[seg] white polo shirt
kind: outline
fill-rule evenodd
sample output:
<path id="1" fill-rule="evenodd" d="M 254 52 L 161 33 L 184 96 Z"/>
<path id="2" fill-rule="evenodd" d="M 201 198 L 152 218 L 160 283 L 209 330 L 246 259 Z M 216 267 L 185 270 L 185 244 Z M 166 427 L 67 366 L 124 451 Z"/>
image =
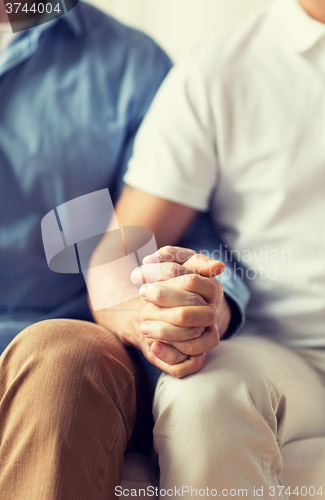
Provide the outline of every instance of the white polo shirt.
<path id="1" fill-rule="evenodd" d="M 173 69 L 163 84 L 140 130 L 125 181 L 129 185 L 157 196 L 200 210 L 211 208 L 217 225 L 229 247 L 245 267 L 244 276 L 253 296 L 248 308 L 246 330 L 254 330 L 293 346 L 325 346 L 325 29 L 325 25 L 310 18 L 295 0 L 276 0 L 270 7 L 259 11 L 221 37 L 204 44 Z"/>

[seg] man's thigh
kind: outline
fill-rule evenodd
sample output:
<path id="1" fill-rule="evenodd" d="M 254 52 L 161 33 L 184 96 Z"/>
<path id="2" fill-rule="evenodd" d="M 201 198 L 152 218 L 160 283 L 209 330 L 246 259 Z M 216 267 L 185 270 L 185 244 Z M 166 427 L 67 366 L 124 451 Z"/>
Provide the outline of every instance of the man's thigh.
<path id="1" fill-rule="evenodd" d="M 311 365 L 310 361 L 304 353 L 309 350 L 301 351 L 290 349 L 261 336 L 246 334 L 223 342 L 207 353 L 207 360 L 202 370 L 198 373 L 180 380 L 174 379 L 166 374 L 162 374 L 157 385 L 155 397 L 155 407 L 160 406 L 160 399 L 169 398 L 171 391 L 186 393 L 187 387 L 191 387 L 190 392 L 195 396 L 206 399 L 202 394 L 209 393 L 209 401 L 213 402 L 215 392 L 216 398 L 224 393 L 226 387 L 235 397 L 238 386 L 243 383 L 251 393 L 251 397 L 259 410 L 263 413 L 263 399 L 267 393 L 273 401 L 273 405 L 277 420 L 277 440 L 280 445 L 292 440 L 316 436 L 325 435 L 325 389 L 321 374 Z M 325 350 L 323 350 L 323 358 L 325 366 Z M 162 388 L 168 386 L 168 392 Z M 191 397 L 189 404 L 194 403 Z M 317 358 L 320 365 L 319 354 Z"/>
<path id="2" fill-rule="evenodd" d="M 152 394 L 149 386 L 147 374 L 143 362 L 136 349 L 125 347 L 113 333 L 95 323 L 66 319 L 54 319 L 36 323 L 25 329 L 15 337 L 0 357 L 0 373 L 2 374 L 0 382 L 0 394 L 6 391 L 9 383 L 15 379 L 22 366 L 38 363 L 40 359 L 45 360 L 45 370 L 54 364 L 60 372 L 60 360 L 62 360 L 62 369 L 67 370 L 66 379 L 71 381 L 75 379 L 77 384 L 81 374 L 80 370 L 84 372 L 95 369 L 96 365 L 108 378 L 108 384 L 114 385 L 117 394 L 127 394 L 126 388 L 132 381 L 137 404 L 137 415 L 132 443 L 138 451 L 148 451 L 152 442 L 152 423 L 151 402 Z M 126 403 L 131 413 L 134 413 L 134 398 L 126 398 Z M 42 381 L 40 377 L 40 385 Z"/>
<path id="3" fill-rule="evenodd" d="M 245 334 L 230 341 L 229 350 L 233 344 L 243 349 L 243 357 L 239 360 L 240 350 L 237 357 L 238 370 L 250 380 L 258 378 L 265 381 L 267 387 L 270 392 L 276 394 L 280 404 L 277 415 L 277 428 L 276 432 L 277 440 L 280 446 L 290 441 L 325 435 L 325 376 L 320 373 L 312 359 L 320 363 L 320 356 L 325 361 L 325 351 L 316 351 L 312 349 L 303 350 L 290 348 L 270 340 L 266 337 L 255 335 Z M 216 357 L 214 362 L 217 371 L 221 352 Z M 314 357 L 306 355 L 312 352 L 316 353 Z"/>
<path id="4" fill-rule="evenodd" d="M 0 357 L 0 429 L 1 449 L 0 454 L 1 470 L 0 490 L 4 498 L 49 498 L 55 494 L 61 498 L 97 498 L 100 493 L 102 498 L 113 498 L 114 487 L 119 485 L 123 466 L 123 455 L 131 435 L 136 413 L 135 379 L 139 370 L 123 345 L 111 332 L 93 323 L 62 319 L 41 322 L 30 326 L 15 338 Z M 19 481 L 15 480 L 19 471 Z"/>

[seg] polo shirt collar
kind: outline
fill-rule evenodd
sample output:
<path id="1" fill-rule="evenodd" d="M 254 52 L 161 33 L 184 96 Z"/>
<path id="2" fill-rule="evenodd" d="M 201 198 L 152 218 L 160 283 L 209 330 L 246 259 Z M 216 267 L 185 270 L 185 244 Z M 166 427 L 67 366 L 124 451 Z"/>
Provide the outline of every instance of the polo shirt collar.
<path id="1" fill-rule="evenodd" d="M 325 24 L 315 20 L 309 16 L 297 0 L 276 0 L 271 7 L 271 11 L 277 16 L 277 28 L 279 29 L 295 51 L 299 53 L 305 52 L 312 48 L 325 34 Z"/>

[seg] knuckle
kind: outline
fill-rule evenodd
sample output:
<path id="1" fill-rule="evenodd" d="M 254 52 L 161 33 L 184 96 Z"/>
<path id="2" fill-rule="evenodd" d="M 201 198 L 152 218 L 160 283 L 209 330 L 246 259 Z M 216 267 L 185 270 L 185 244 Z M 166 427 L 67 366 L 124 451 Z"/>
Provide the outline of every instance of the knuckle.
<path id="1" fill-rule="evenodd" d="M 176 379 L 180 379 L 185 376 L 184 375 L 182 368 L 179 366 L 174 366 L 172 370 L 172 373 L 173 377 L 178 378 Z"/>
<path id="2" fill-rule="evenodd" d="M 159 339 L 163 339 L 165 337 L 166 333 L 166 325 L 162 323 L 162 324 L 159 325 L 157 329 L 157 336 Z"/>
<path id="3" fill-rule="evenodd" d="M 164 266 L 164 271 L 166 275 L 166 277 L 170 279 L 176 277 L 177 275 L 177 264 L 175 263 L 166 263 L 162 265 Z"/>
<path id="4" fill-rule="evenodd" d="M 208 350 L 212 349 L 218 345 L 220 341 L 220 337 L 219 332 L 217 326 L 216 328 L 215 326 L 214 331 L 210 332 L 210 334 L 208 338 L 209 342 L 209 345 Z"/>
<path id="5" fill-rule="evenodd" d="M 191 276 L 190 274 L 191 284 L 194 289 L 196 289 L 199 285 L 201 280 L 199 275 L 197 274 L 192 274 Z"/>
<path id="6" fill-rule="evenodd" d="M 191 291 L 193 291 L 197 289 L 198 285 L 200 280 L 199 275 L 195 274 L 186 274 L 184 278 L 186 287 Z"/>
<path id="7" fill-rule="evenodd" d="M 162 287 L 154 287 L 153 293 L 153 297 L 156 302 L 158 302 L 158 303 L 163 301 L 165 295 L 164 290 Z"/>
<path id="8" fill-rule="evenodd" d="M 190 291 L 192 290 L 192 282 L 191 275 L 185 274 L 183 278 L 184 288 L 185 288 Z"/>
<path id="9" fill-rule="evenodd" d="M 192 333 L 193 338 L 198 338 L 204 333 L 205 329 L 205 327 L 194 327 L 192 330 L 191 335 Z"/>
<path id="10" fill-rule="evenodd" d="M 178 266 L 176 263 L 173 263 L 169 266 L 171 266 L 171 272 L 173 276 L 177 277 L 179 273 Z"/>
<path id="11" fill-rule="evenodd" d="M 164 260 L 168 262 L 172 262 L 174 258 L 173 251 L 174 250 L 172 246 L 171 245 L 167 245 L 163 247 L 162 247 L 159 252 L 163 255 Z"/>
<path id="12" fill-rule="evenodd" d="M 191 356 L 195 355 L 195 345 L 193 341 L 187 341 L 185 345 L 184 346 L 185 354 Z"/>
<path id="13" fill-rule="evenodd" d="M 206 318 L 210 325 L 215 324 L 217 321 L 217 312 L 215 308 L 216 307 L 210 306 L 207 307 Z"/>
<path id="14" fill-rule="evenodd" d="M 219 335 L 216 335 L 214 338 L 213 344 L 211 348 L 215 347 L 220 343 L 220 339 Z"/>
<path id="15" fill-rule="evenodd" d="M 197 306 L 207 305 L 206 304 L 206 303 L 202 297 L 197 294 L 194 294 L 191 299 L 192 305 Z"/>
<path id="16" fill-rule="evenodd" d="M 192 373 L 196 373 L 202 368 L 204 361 L 205 360 L 200 357 L 196 356 L 192 358 L 192 366 L 193 368 Z"/>
<path id="17" fill-rule="evenodd" d="M 188 319 L 189 314 L 188 314 L 187 310 L 183 308 L 179 308 L 179 309 L 175 314 L 175 320 L 177 325 L 181 326 L 185 325 Z"/>
<path id="18" fill-rule="evenodd" d="M 166 245 L 162 247 L 157 251 L 160 253 L 164 253 L 168 251 L 170 247 L 169 245 Z"/>

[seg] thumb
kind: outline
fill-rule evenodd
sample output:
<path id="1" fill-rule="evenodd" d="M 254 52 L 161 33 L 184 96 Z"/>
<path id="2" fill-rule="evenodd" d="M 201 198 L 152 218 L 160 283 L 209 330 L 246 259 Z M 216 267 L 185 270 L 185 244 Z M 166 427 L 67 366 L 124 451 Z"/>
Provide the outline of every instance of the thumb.
<path id="1" fill-rule="evenodd" d="M 221 274 L 225 269 L 225 265 L 223 262 L 212 259 L 202 254 L 195 254 L 186 261 L 183 265 L 183 267 L 192 269 L 201 275 L 207 277 L 212 278 L 216 276 Z"/>

